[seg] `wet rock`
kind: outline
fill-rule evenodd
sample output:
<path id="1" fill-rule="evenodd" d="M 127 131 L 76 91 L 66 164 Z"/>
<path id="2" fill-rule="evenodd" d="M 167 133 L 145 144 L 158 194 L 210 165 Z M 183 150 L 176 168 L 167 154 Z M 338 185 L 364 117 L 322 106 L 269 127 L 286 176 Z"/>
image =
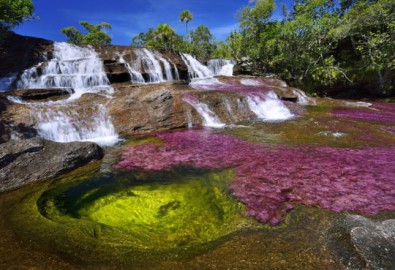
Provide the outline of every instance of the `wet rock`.
<path id="1" fill-rule="evenodd" d="M 38 138 L 19 140 L 12 140 L 1 145 L 0 152 L 0 192 L 6 191 L 18 188 L 29 183 L 40 181 L 69 172 L 94 160 L 100 160 L 103 156 L 103 151 L 99 146 L 93 143 L 87 142 L 59 143 L 48 141 Z"/>
<path id="2" fill-rule="evenodd" d="M 12 91 L 6 92 L 5 95 L 10 96 L 16 96 L 22 98 L 23 100 L 30 101 L 36 101 L 57 100 L 64 99 L 69 97 L 74 91 L 70 89 L 71 90 L 65 89 L 56 89 L 52 88 L 50 89 L 23 89 Z"/>

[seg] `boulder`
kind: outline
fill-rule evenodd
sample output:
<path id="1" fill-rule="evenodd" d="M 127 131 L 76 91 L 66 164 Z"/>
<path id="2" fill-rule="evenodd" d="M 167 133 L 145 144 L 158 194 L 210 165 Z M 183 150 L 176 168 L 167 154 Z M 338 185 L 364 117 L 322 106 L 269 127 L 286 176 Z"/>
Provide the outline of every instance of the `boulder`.
<path id="1" fill-rule="evenodd" d="M 40 181 L 66 173 L 95 160 L 100 160 L 103 156 L 103 151 L 99 146 L 93 143 L 87 142 L 60 143 L 48 141 L 38 138 L 21 140 L 11 140 L 1 145 L 0 152 L 0 192 L 16 189 L 29 183 Z"/>
<path id="2" fill-rule="evenodd" d="M 53 88 L 49 89 L 23 89 L 12 91 L 5 92 L 4 94 L 8 96 L 16 96 L 22 98 L 23 100 L 30 101 L 36 101 L 57 100 L 64 99 L 69 97 L 73 92 L 73 90 L 61 89 L 56 89 Z"/>

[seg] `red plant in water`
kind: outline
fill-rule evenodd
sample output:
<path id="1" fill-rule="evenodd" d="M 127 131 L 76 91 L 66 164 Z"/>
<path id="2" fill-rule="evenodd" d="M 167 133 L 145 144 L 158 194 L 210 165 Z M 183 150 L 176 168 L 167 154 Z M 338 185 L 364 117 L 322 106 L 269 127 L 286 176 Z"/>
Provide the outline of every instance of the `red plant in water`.
<path id="1" fill-rule="evenodd" d="M 127 147 L 122 154 L 121 160 L 117 166 L 118 169 L 140 169 L 156 171 L 169 169 L 173 166 L 182 165 L 200 168 L 235 168 L 236 176 L 230 187 L 234 195 L 247 205 L 248 213 L 260 221 L 272 224 L 278 224 L 287 212 L 297 204 L 312 205 L 335 211 L 354 211 L 366 214 L 374 214 L 386 210 L 395 210 L 395 169 L 393 165 L 395 158 L 395 147 L 387 148 L 341 149 L 325 147 L 277 147 L 251 143 L 243 141 L 234 137 L 221 134 L 214 134 L 204 131 L 189 130 L 181 132 L 165 133 L 156 136 L 164 142 L 159 145 L 150 143 Z"/>
<path id="2" fill-rule="evenodd" d="M 372 108 L 348 108 L 336 109 L 332 112 L 335 116 L 340 117 L 344 117 L 356 119 L 369 121 L 373 121 L 389 123 L 395 123 L 395 104 L 374 103 Z"/>

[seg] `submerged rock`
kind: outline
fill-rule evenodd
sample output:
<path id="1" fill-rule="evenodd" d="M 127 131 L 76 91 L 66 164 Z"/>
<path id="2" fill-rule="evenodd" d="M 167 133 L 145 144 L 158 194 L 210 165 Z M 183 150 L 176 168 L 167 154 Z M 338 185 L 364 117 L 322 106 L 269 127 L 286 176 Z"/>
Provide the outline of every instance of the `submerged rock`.
<path id="1" fill-rule="evenodd" d="M 32 182 L 44 180 L 70 171 L 86 164 L 94 160 L 100 160 L 103 156 L 103 151 L 98 145 L 89 142 L 57 143 L 37 138 L 22 140 L 12 140 L 3 144 L 0 150 L 0 192 L 15 189 Z"/>

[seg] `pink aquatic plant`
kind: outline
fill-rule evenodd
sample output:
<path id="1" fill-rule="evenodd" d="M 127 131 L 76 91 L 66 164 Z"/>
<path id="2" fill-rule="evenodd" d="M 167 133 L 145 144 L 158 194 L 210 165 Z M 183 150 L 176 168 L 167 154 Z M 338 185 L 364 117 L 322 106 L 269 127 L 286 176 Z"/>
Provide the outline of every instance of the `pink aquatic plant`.
<path id="1" fill-rule="evenodd" d="M 336 109 L 332 112 L 335 116 L 339 117 L 343 117 L 356 119 L 360 120 L 373 121 L 388 123 L 395 123 L 395 108 L 394 104 L 378 103 L 374 103 L 372 108 L 346 108 Z"/>
<path id="2" fill-rule="evenodd" d="M 159 145 L 150 143 L 127 147 L 122 154 L 117 169 L 139 169 L 156 171 L 172 169 L 170 167 L 180 165 L 211 169 L 234 168 L 236 176 L 230 187 L 235 197 L 246 204 L 249 214 L 260 221 L 272 224 L 278 224 L 289 210 L 297 204 L 316 206 L 335 211 L 354 211 L 365 214 L 374 214 L 386 210 L 395 210 L 395 168 L 393 164 L 395 157 L 395 147 L 385 148 L 341 149 L 325 147 L 277 147 L 250 143 L 231 136 L 220 134 L 213 134 L 206 131 L 189 130 L 180 132 L 164 133 L 156 136 L 164 143 Z"/>

